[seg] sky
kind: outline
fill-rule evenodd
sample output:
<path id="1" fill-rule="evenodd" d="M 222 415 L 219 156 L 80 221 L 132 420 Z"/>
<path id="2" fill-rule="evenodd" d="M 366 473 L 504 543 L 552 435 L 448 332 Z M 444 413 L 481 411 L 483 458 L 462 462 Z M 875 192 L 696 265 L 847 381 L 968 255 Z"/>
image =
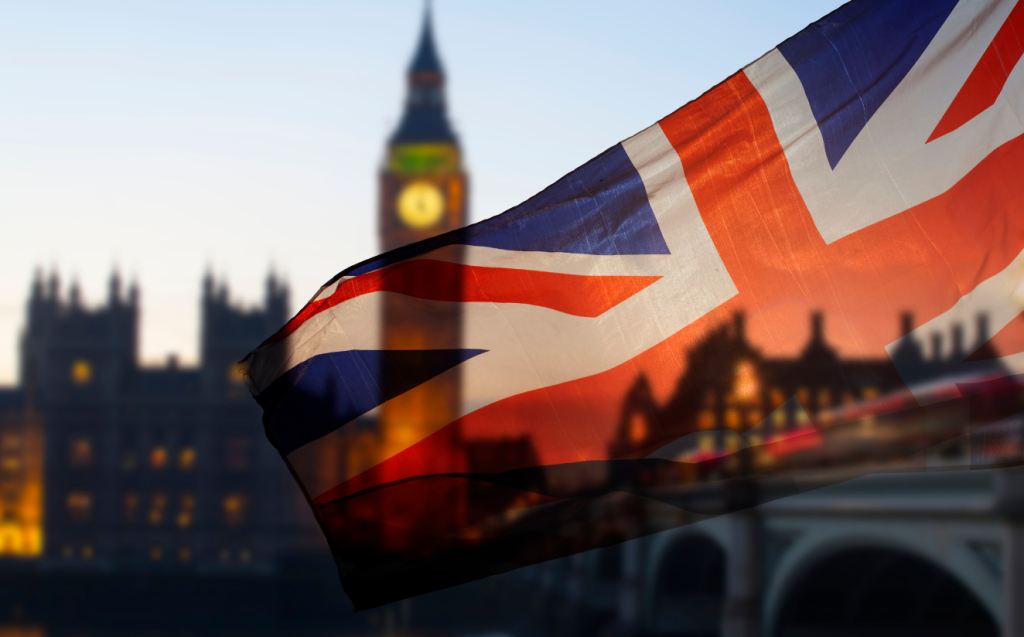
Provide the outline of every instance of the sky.
<path id="1" fill-rule="evenodd" d="M 376 253 L 377 174 L 386 140 L 400 116 L 407 69 L 424 15 L 422 0 L 212 0 L 198 1 L 0 0 L 0 357 L 0 385 L 17 384 L 18 346 L 31 279 L 38 268 L 58 271 L 65 289 L 78 280 L 87 307 L 105 304 L 108 278 L 115 269 L 141 287 L 140 362 L 158 366 L 174 353 L 184 365 L 197 363 L 200 283 L 205 271 L 228 283 L 232 299 L 245 308 L 261 303 L 264 280 L 271 268 L 290 284 L 294 313 L 335 273 Z M 521 0 L 516 2 L 434 1 L 435 33 L 447 75 L 449 114 L 459 134 L 470 175 L 470 222 L 487 218 L 516 205 L 603 150 L 656 122 L 841 4 L 838 0 L 592 1 Z"/>

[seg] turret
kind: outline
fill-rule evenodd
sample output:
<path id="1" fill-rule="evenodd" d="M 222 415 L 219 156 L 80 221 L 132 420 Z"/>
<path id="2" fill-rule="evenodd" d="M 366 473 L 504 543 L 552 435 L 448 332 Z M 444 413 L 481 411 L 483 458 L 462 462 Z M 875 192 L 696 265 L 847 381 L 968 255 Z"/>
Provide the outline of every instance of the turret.
<path id="1" fill-rule="evenodd" d="M 965 356 L 963 338 L 963 326 L 960 324 L 954 324 L 951 331 L 952 349 L 950 356 L 950 360 L 954 362 L 962 362 Z"/>
<path id="2" fill-rule="evenodd" d="M 267 276 L 265 287 L 265 298 L 264 302 L 267 314 L 268 334 L 273 332 L 280 328 L 287 319 L 288 291 L 287 286 L 278 280 L 276 275 L 272 269 Z"/>
<path id="3" fill-rule="evenodd" d="M 899 346 L 894 353 L 893 358 L 907 382 L 914 382 L 928 376 L 931 372 L 926 369 L 922 347 L 914 337 L 913 333 L 915 328 L 913 313 L 906 311 L 900 315 L 900 331 L 901 337 Z"/>
<path id="4" fill-rule="evenodd" d="M 43 273 L 41 268 L 36 268 L 32 284 L 30 290 L 30 302 L 37 303 L 43 299 L 44 291 Z"/>
<path id="5" fill-rule="evenodd" d="M 139 304 L 140 297 L 139 288 L 137 280 L 133 280 L 129 287 L 128 292 L 128 304 L 133 307 L 137 308 Z"/>
<path id="6" fill-rule="evenodd" d="M 51 273 L 48 283 L 47 296 L 50 300 L 56 301 L 59 299 L 60 287 L 60 283 L 59 276 L 55 268 Z"/>
<path id="7" fill-rule="evenodd" d="M 935 361 L 940 361 L 942 358 L 943 338 L 941 333 L 934 333 L 931 335 L 932 347 L 931 359 Z"/>
<path id="8" fill-rule="evenodd" d="M 121 286 L 122 284 L 120 275 L 117 269 L 115 268 L 110 277 L 108 284 L 108 304 L 112 307 L 118 306 L 122 303 L 121 290 Z"/>
<path id="9" fill-rule="evenodd" d="M 215 400 L 239 400 L 248 396 L 237 373 L 237 362 L 269 336 L 281 327 L 286 319 L 288 291 L 286 287 L 271 270 L 265 281 L 263 308 L 244 308 L 230 303 L 228 287 L 225 281 L 217 281 L 209 270 L 202 279 L 200 349 L 202 386 L 204 394 Z"/>
<path id="10" fill-rule="evenodd" d="M 976 337 L 970 351 L 967 361 L 991 361 L 1000 357 L 999 353 L 990 341 L 991 336 L 989 326 L 989 318 L 987 314 L 981 313 L 976 318 Z"/>
<path id="11" fill-rule="evenodd" d="M 913 314 L 908 311 L 901 314 L 901 336 L 906 337 L 910 335 L 914 328 L 913 321 Z"/>
<path id="12" fill-rule="evenodd" d="M 208 268 L 203 277 L 202 284 L 202 298 L 204 302 L 212 299 L 214 292 L 214 281 L 212 271 Z"/>
<path id="13" fill-rule="evenodd" d="M 76 277 L 73 281 L 69 291 L 69 303 L 72 309 L 81 309 L 81 292 L 79 283 Z"/>
<path id="14" fill-rule="evenodd" d="M 824 314 L 820 311 L 816 311 L 811 314 L 810 338 L 802 354 L 802 359 L 806 362 L 814 361 L 825 362 L 833 362 L 838 360 L 838 356 L 834 349 L 827 344 L 825 340 L 824 329 Z"/>
<path id="15" fill-rule="evenodd" d="M 733 336 L 738 345 L 745 345 L 746 341 L 745 324 L 745 313 L 742 311 L 736 311 L 733 317 Z"/>

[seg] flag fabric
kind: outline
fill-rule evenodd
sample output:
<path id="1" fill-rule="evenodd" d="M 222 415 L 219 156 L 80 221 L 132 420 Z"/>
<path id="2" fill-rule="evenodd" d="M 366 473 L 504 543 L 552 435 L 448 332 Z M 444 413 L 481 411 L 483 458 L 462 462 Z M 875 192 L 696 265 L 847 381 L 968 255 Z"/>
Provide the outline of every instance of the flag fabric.
<path id="1" fill-rule="evenodd" d="M 330 281 L 291 321 L 244 360 L 249 386 L 263 408 L 266 432 L 303 488 L 333 551 L 345 589 L 359 609 L 662 530 L 870 471 L 1014 465 L 1021 461 L 1021 375 L 1024 369 L 1024 93 L 1024 0 L 853 0 L 662 120 L 605 152 L 516 208 L 474 225 L 390 252 L 347 269 Z M 387 401 L 428 393 L 457 369 L 461 387 L 460 409 L 453 421 L 398 437 L 379 431 L 375 416 Z M 459 309 L 461 347 L 382 349 L 381 304 L 387 296 L 429 333 Z M 963 453 L 938 456 L 929 450 L 956 443 Z"/>

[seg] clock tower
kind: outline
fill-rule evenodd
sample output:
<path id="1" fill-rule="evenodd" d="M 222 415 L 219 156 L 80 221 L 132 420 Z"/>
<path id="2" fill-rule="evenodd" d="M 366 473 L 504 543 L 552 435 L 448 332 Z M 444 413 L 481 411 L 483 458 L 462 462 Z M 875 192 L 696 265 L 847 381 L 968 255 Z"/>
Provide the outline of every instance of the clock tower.
<path id="1" fill-rule="evenodd" d="M 380 177 L 379 235 L 382 250 L 388 251 L 465 226 L 467 213 L 467 181 L 458 140 L 448 121 L 444 96 L 444 74 L 435 45 L 430 11 L 428 6 L 417 48 L 407 74 L 407 96 L 401 121 L 388 142 Z M 382 303 L 382 348 L 386 350 L 419 350 L 424 355 L 411 358 L 404 366 L 424 365 L 424 370 L 405 369 L 408 373 L 429 379 L 434 356 L 447 357 L 461 346 L 461 312 L 459 303 L 417 301 L 398 294 L 385 294 Z M 385 458 L 403 449 L 457 418 L 460 404 L 460 370 L 455 366 L 409 391 L 400 394 L 382 405 L 378 421 L 383 438 Z M 423 281 L 425 285 L 450 288 L 444 298 L 459 298 L 460 279 Z M 459 258 L 456 245 L 446 251 L 447 258 Z M 425 324 L 424 315 L 430 315 L 430 327 Z"/>
<path id="2" fill-rule="evenodd" d="M 385 162 L 380 176 L 380 220 L 379 231 L 382 250 L 388 251 L 465 225 L 467 176 L 463 170 L 460 146 L 447 118 L 444 95 L 444 73 L 435 47 L 429 10 L 425 16 L 418 47 L 408 71 L 408 89 L 404 112 L 400 124 L 388 143 Z"/>

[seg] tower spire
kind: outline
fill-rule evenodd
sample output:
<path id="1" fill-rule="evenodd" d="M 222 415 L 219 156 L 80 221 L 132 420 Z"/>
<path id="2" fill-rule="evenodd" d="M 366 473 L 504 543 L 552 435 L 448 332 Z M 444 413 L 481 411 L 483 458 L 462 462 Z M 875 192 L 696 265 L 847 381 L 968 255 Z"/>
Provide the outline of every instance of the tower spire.
<path id="1" fill-rule="evenodd" d="M 390 140 L 390 144 L 457 143 L 456 137 L 447 119 L 444 96 L 444 72 L 434 39 L 432 9 L 429 1 L 425 7 L 422 26 L 418 43 L 410 64 L 407 75 L 408 88 L 405 110 L 398 128 Z"/>
<path id="2" fill-rule="evenodd" d="M 409 68 L 409 74 L 413 75 L 421 73 L 431 73 L 443 75 L 443 71 L 434 41 L 432 22 L 432 9 L 431 4 L 428 0 L 425 6 L 423 22 L 418 47 Z"/>

